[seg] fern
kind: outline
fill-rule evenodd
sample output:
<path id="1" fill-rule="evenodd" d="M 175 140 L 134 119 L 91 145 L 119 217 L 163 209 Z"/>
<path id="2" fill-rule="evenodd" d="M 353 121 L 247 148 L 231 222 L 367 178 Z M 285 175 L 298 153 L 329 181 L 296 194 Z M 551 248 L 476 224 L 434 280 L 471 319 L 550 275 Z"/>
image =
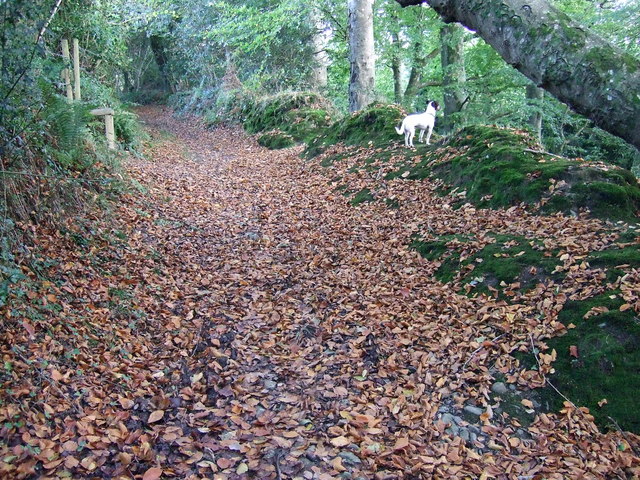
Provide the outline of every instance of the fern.
<path id="1" fill-rule="evenodd" d="M 46 104 L 43 115 L 49 127 L 49 132 L 54 140 L 55 157 L 64 168 L 75 170 L 83 170 L 92 162 L 85 152 L 85 144 L 91 137 L 88 125 L 92 118 L 89 106 L 78 102 L 74 103 L 68 103 L 65 98 L 53 92 L 46 96 Z"/>

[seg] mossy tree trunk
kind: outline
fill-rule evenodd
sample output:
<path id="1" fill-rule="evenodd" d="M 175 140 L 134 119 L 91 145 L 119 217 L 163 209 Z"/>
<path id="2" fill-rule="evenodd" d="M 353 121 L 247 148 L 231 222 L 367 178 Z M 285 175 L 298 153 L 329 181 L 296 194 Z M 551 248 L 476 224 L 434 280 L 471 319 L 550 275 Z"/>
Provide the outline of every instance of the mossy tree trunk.
<path id="1" fill-rule="evenodd" d="M 444 133 L 449 133 L 455 128 L 464 124 L 463 109 L 467 96 L 464 86 L 466 79 L 463 48 L 464 48 L 464 28 L 458 23 L 446 24 L 440 31 L 441 41 L 441 61 L 443 73 L 444 107 L 444 118 L 442 125 Z"/>
<path id="2" fill-rule="evenodd" d="M 542 103 L 544 95 L 544 90 L 532 84 L 526 85 L 526 92 L 527 104 L 530 109 L 529 124 L 538 141 L 542 144 Z"/>
<path id="3" fill-rule="evenodd" d="M 428 0 L 428 4 L 448 23 L 458 22 L 473 30 L 488 43 L 509 63 L 530 79 L 535 85 L 544 89 L 579 113 L 589 118 L 598 126 L 640 148 L 640 61 L 607 42 L 543 0 Z M 402 6 L 422 4 L 423 0 L 395 0 Z"/>
<path id="4" fill-rule="evenodd" d="M 373 0 L 348 0 L 348 15 L 350 75 L 349 90 L 349 112 L 360 111 L 373 101 L 374 97 L 375 69 L 373 23 Z"/>
<path id="5" fill-rule="evenodd" d="M 399 105 L 402 104 L 403 98 L 401 74 L 402 74 L 402 65 L 400 53 L 400 40 L 398 32 L 392 32 L 390 37 L 393 45 L 393 49 L 391 59 L 391 67 L 393 75 L 394 85 L 394 103 Z"/>

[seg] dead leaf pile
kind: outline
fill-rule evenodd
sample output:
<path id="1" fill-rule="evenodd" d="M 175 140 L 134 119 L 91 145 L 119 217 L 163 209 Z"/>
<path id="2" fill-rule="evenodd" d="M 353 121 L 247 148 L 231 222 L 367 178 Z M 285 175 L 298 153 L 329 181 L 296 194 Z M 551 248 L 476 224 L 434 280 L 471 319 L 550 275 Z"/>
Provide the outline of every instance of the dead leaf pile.
<path id="1" fill-rule="evenodd" d="M 382 181 L 378 170 L 351 172 L 360 155 L 327 170 L 297 157 L 295 149 L 275 152 L 261 148 L 236 129 L 203 130 L 196 122 L 176 119 L 156 108 L 141 111 L 155 139 L 146 159 L 131 159 L 127 168 L 145 190 L 126 195 L 111 216 L 68 226 L 73 235 L 39 230 L 40 278 L 25 268 L 30 277 L 1 311 L 3 324 L 0 414 L 0 475 L 4 478 L 270 479 L 557 478 L 631 478 L 640 474 L 636 435 L 599 432 L 588 412 L 568 402 L 559 414 L 539 414 L 525 432 L 491 404 L 490 388 L 497 373 L 521 389 L 542 385 L 554 359 L 550 351 L 540 355 L 540 370 L 524 370 L 509 353 L 530 348 L 531 340 L 544 352 L 544 340 L 566 328 L 556 319 L 565 302 L 604 288 L 601 274 L 580 261 L 588 251 L 604 249 L 617 238 L 596 219 L 531 216 L 521 206 L 499 211 L 479 210 L 468 204 L 455 211 L 430 182 Z M 509 304 L 487 296 L 469 298 L 432 279 L 435 266 L 407 247 L 412 234 L 476 232 L 480 250 L 484 231 L 537 235 L 550 248 L 559 248 L 566 276 L 562 284 L 540 284 L 534 291 L 516 295 Z M 439 409 L 445 404 L 461 409 L 467 404 L 481 409 L 476 439 L 467 441 L 446 431 Z M 352 185 L 398 201 L 398 210 L 377 203 L 352 207 L 327 182 L 340 175 Z M 630 269 L 619 285 L 628 308 L 639 310 L 639 273 Z M 89 245 L 78 247 L 77 236 L 90 237 Z"/>

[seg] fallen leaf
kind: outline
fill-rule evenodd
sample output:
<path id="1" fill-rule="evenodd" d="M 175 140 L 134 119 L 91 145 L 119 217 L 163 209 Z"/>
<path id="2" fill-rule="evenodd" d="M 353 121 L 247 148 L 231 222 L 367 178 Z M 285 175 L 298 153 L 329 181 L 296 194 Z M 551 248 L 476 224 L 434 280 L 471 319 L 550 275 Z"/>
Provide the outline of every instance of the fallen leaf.
<path id="1" fill-rule="evenodd" d="M 148 421 L 148 423 L 154 423 L 158 421 L 163 418 L 164 414 L 164 410 L 156 410 L 150 414 Z"/>
<path id="2" fill-rule="evenodd" d="M 352 442 L 346 437 L 344 436 L 337 436 L 339 437 L 332 438 L 330 441 L 331 444 L 336 447 L 342 447 L 347 445 Z"/>
<path id="3" fill-rule="evenodd" d="M 142 480 L 156 480 L 160 479 L 161 475 L 162 475 L 163 471 L 161 468 L 157 467 L 153 467 L 149 469 L 144 473 Z"/>

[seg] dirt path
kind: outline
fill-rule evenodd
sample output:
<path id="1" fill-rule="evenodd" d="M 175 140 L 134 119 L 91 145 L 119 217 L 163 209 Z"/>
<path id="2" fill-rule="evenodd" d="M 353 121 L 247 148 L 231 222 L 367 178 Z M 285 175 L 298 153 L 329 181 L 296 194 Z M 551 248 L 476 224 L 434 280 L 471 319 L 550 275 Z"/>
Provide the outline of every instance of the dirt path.
<path id="1" fill-rule="evenodd" d="M 195 426 L 217 424 L 214 457 L 228 459 L 233 471 L 240 472 L 246 468 L 258 478 L 428 478 L 432 475 L 513 476 L 543 473 L 548 477 L 615 471 L 617 441 L 603 436 L 577 412 L 562 418 L 543 416 L 530 430 L 521 429 L 493 415 L 489 393 L 492 375 L 517 371 L 501 353 L 512 350 L 519 340 L 508 338 L 504 324 L 532 308 L 521 304 L 513 308 L 456 295 L 431 278 L 429 265 L 407 248 L 407 240 L 428 217 L 425 212 L 376 206 L 352 207 L 330 188 L 316 165 L 306 164 L 291 151 L 275 152 L 262 149 L 235 129 L 209 132 L 176 121 L 153 110 L 143 115 L 152 130 L 166 129 L 177 136 L 170 143 L 177 154 L 157 154 L 149 162 L 135 162 L 141 179 L 152 188 L 153 198 L 166 198 L 153 214 L 170 224 L 158 241 L 163 256 L 174 259 L 172 275 L 176 277 L 177 297 L 185 299 L 181 313 L 193 314 L 199 337 L 185 346 L 182 377 L 203 376 L 189 387 L 200 397 L 204 414 Z M 460 220 L 495 227 L 547 230 L 553 227 L 526 218 L 508 224 L 496 212 L 483 216 L 474 211 L 451 214 L 426 188 L 403 195 L 421 195 L 423 208 L 438 209 L 441 217 L 451 216 L 452 229 L 460 227 Z M 584 243 L 603 241 L 585 225 L 582 230 Z M 464 405 L 482 409 L 483 417 L 461 416 Z M 567 436 L 554 435 L 569 424 L 575 427 Z M 458 423 L 458 430 L 444 430 L 452 421 Z M 555 224 L 550 239 L 563 227 Z M 549 308 L 559 302 L 549 296 Z"/>
<path id="2" fill-rule="evenodd" d="M 503 395 L 535 408 L 523 391 L 544 381 L 539 371 L 522 370 L 508 353 L 529 346 L 560 326 L 555 315 L 567 297 L 543 286 L 510 304 L 485 297 L 468 299 L 433 279 L 434 266 L 406 247 L 412 234 L 432 224 L 455 233 L 479 229 L 533 232 L 577 255 L 583 249 L 612 242 L 591 221 L 529 217 L 518 208 L 503 212 L 476 211 L 470 206 L 453 212 L 426 182 L 389 183 L 388 194 L 407 201 L 395 210 L 378 203 L 353 208 L 328 183 L 329 178 L 315 165 L 299 159 L 295 150 L 267 151 L 236 129 L 204 130 L 194 121 L 176 119 L 157 107 L 140 110 L 154 143 L 146 159 L 132 159 L 127 166 L 144 192 L 128 196 L 118 210 L 112 234 L 128 239 L 118 246 L 107 244 L 75 262 L 61 262 L 69 278 L 82 262 L 86 280 L 70 280 L 57 294 L 80 293 L 91 300 L 62 310 L 68 326 L 74 309 L 83 308 L 82 326 L 95 316 L 89 335 L 101 340 L 80 343 L 78 357 L 37 374 L 51 379 L 42 396 L 55 417 L 30 416 L 34 428 L 6 430 L 7 446 L 0 453 L 19 457 L 4 467 L 5 478 L 30 478 L 67 472 L 75 478 L 255 478 L 259 479 L 622 478 L 638 473 L 638 460 L 623 434 L 601 434 L 584 412 L 568 404 L 562 415 L 539 414 L 528 427 L 505 415 L 492 390 L 498 375 L 505 379 Z M 569 281 L 587 290 L 593 282 L 575 271 Z M 95 266 L 98 255 L 109 257 L 109 274 Z M 0 407 L 0 416 L 6 420 L 15 409 Z M 22 441 L 41 449 L 37 452 L 18 446 Z M 562 230 L 574 232 L 570 240 L 562 239 Z M 565 291 L 581 292 L 570 284 Z"/>

